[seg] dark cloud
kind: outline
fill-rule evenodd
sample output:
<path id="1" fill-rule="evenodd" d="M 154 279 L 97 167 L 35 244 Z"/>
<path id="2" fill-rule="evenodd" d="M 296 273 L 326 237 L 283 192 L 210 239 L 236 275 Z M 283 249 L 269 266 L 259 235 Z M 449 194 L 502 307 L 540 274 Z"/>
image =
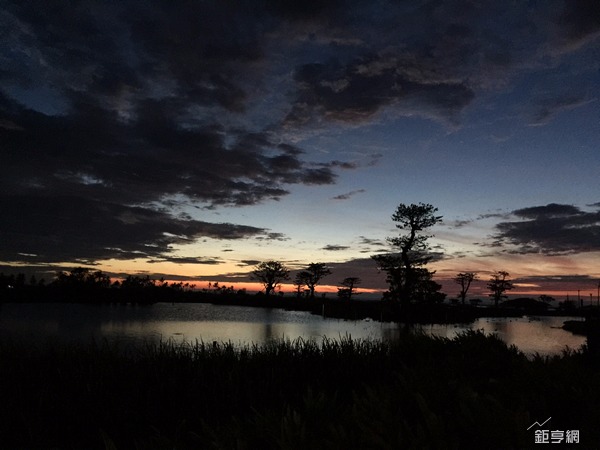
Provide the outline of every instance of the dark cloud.
<path id="1" fill-rule="evenodd" d="M 167 213 L 146 208 L 129 206 L 102 201 L 94 201 L 83 197 L 71 196 L 50 196 L 0 196 L 0 209 L 4 213 L 0 216 L 3 244 L 0 250 L 0 258 L 5 261 L 49 262 L 72 261 L 81 263 L 110 258 L 121 259 L 148 258 L 185 263 L 201 263 L 196 259 L 180 258 L 170 255 L 173 245 L 189 243 L 201 237 L 234 240 L 270 234 L 268 230 L 249 226 L 178 219 Z"/>
<path id="2" fill-rule="evenodd" d="M 598 279 L 588 275 L 568 274 L 561 274 L 550 276 L 529 276 L 516 278 L 512 280 L 515 285 L 522 284 L 524 288 L 531 287 L 534 289 L 539 286 L 548 291 L 563 292 L 568 295 L 569 291 L 572 295 L 571 300 L 577 300 L 577 291 L 586 289 L 595 292 L 598 286 Z M 562 296 L 556 299 L 562 301 Z M 594 294 L 594 303 L 597 297 Z M 585 299 L 586 303 L 589 300 Z"/>
<path id="3" fill-rule="evenodd" d="M 282 233 L 272 232 L 266 232 L 266 233 L 256 236 L 255 239 L 261 241 L 287 241 L 291 238 Z"/>
<path id="4" fill-rule="evenodd" d="M 293 127 L 329 119 L 340 122 L 366 122 L 385 108 L 455 124 L 481 88 L 503 81 L 512 68 L 529 61 L 536 50 L 566 40 L 576 47 L 598 36 L 598 5 L 593 0 L 559 1 L 533 7 L 518 2 L 507 9 L 503 4 L 458 1 L 380 2 L 376 4 L 357 0 L 254 2 L 202 1 L 173 6 L 169 2 L 124 0 L 119 2 L 3 1 L 0 19 L 0 137 L 2 143 L 1 220 L 2 257 L 7 260 L 84 261 L 91 263 L 100 258 L 172 258 L 169 245 L 193 241 L 203 236 L 225 239 L 250 238 L 283 240 L 287 237 L 264 229 L 231 224 L 214 224 L 194 219 L 182 205 L 209 208 L 252 205 L 285 197 L 293 185 L 324 185 L 334 183 L 339 170 L 360 168 L 356 162 L 311 160 L 311 156 L 282 137 Z M 578 106 L 578 97 L 550 100 L 534 119 L 542 123 L 560 109 Z M 381 155 L 371 155 L 374 165 Z"/>
<path id="5" fill-rule="evenodd" d="M 355 190 L 342 194 L 332 197 L 333 200 L 346 200 L 353 196 L 353 195 L 366 192 L 365 189 L 357 189 L 359 190 Z"/>
<path id="6" fill-rule="evenodd" d="M 572 205 L 568 205 L 552 203 L 544 206 L 529 207 L 513 211 L 512 214 L 519 217 L 529 219 L 547 219 L 563 217 L 571 217 L 582 213 L 580 209 Z"/>
<path id="7" fill-rule="evenodd" d="M 431 110 L 432 115 L 438 115 L 449 120 L 456 120 L 457 115 L 474 97 L 473 91 L 464 82 L 425 79 L 417 80 L 410 78 L 407 72 L 422 71 L 422 67 L 417 68 L 405 67 L 408 62 L 394 55 L 376 55 L 342 64 L 335 60 L 324 63 L 312 63 L 301 67 L 296 71 L 295 79 L 299 87 L 299 94 L 295 105 L 288 117 L 288 121 L 301 123 L 306 122 L 314 109 L 328 118 L 340 121 L 364 121 L 369 119 L 381 108 L 402 101 L 419 104 Z"/>
<path id="8" fill-rule="evenodd" d="M 600 211 L 585 211 L 573 205 L 553 204 L 515 210 L 512 214 L 520 220 L 501 222 L 495 226 L 498 232 L 492 245 L 498 247 L 508 243 L 517 247 L 509 250 L 518 253 L 537 253 L 556 254 L 600 251 Z"/>
<path id="9" fill-rule="evenodd" d="M 330 244 L 328 244 L 322 248 L 322 250 L 331 251 L 338 251 L 345 250 L 351 247 L 347 246 Z"/>
<path id="10" fill-rule="evenodd" d="M 588 275 L 560 274 L 559 275 L 545 276 L 533 276 L 523 277 L 515 279 L 522 283 L 542 284 L 553 283 L 571 283 L 583 285 L 586 284 L 588 285 L 593 283 L 596 287 L 598 282 L 597 278 L 592 277 Z"/>
<path id="11" fill-rule="evenodd" d="M 286 121 L 293 124 L 316 124 L 315 116 L 346 122 L 366 122 L 383 109 L 387 108 L 411 115 L 417 114 L 453 125 L 459 124 L 461 112 L 469 106 L 479 91 L 504 84 L 513 73 L 544 57 L 572 51 L 600 36 L 600 17 L 598 2 L 594 0 L 565 1 L 561 0 L 533 4 L 526 2 L 507 5 L 489 3 L 456 1 L 389 2 L 367 5 L 362 2 L 333 3 L 321 13 L 317 12 L 311 17 L 312 33 L 308 36 L 305 30 L 292 28 L 287 32 L 306 47 L 315 48 L 318 56 L 297 65 L 294 75 L 298 90 Z M 558 109 L 578 106 L 573 99 L 558 99 L 541 106 L 535 117 L 536 123 L 548 119 Z"/>
<path id="12" fill-rule="evenodd" d="M 300 2 L 293 0 L 281 0 L 274 2 L 266 2 L 266 10 L 278 16 L 293 21 L 309 21 L 320 17 L 328 13 L 336 12 L 339 7 L 347 6 L 349 2 L 342 0 L 330 0 L 326 1 L 318 0 L 308 0 Z"/>
<path id="13" fill-rule="evenodd" d="M 0 94 L 0 115 L 4 115 L 0 135 L 3 145 L 3 163 L 4 175 L 0 181 L 3 209 L 2 237 L 12 244 L 3 248 L 3 258 L 13 261 L 20 260 L 15 251 L 35 254 L 50 261 L 113 257 L 118 258 L 156 256 L 167 250 L 167 244 L 178 239 L 161 237 L 160 232 L 180 229 L 183 222 L 165 213 L 165 208 L 175 208 L 182 203 L 196 202 L 208 205 L 251 205 L 288 195 L 287 184 L 317 185 L 334 183 L 336 174 L 328 167 L 313 167 L 300 159 L 301 150 L 293 151 L 270 143 L 266 135 L 259 133 L 237 133 L 229 146 L 225 143 L 223 127 L 215 125 L 191 129 L 183 127 L 174 120 L 176 107 L 171 100 L 140 100 L 135 107 L 136 122 L 122 122 L 91 96 L 79 97 L 68 114 L 59 116 L 46 115 L 24 107 Z M 259 235 L 269 239 L 283 239 L 283 235 L 229 224 L 218 229 L 205 222 L 189 220 L 194 231 L 185 234 L 191 240 L 200 236 L 230 239 L 238 232 L 244 237 Z M 135 215 L 145 215 L 144 227 L 133 233 L 131 224 L 125 225 L 109 215 L 135 210 Z M 65 198 L 76 197 L 77 208 L 64 212 Z M 9 224 L 11 215 L 29 224 L 16 230 Z M 58 236 L 45 232 L 42 228 L 53 228 L 64 223 L 64 230 L 58 230 Z M 147 247 L 148 242 L 158 242 L 158 251 Z M 158 227 L 156 210 L 162 211 Z M 57 210 L 46 208 L 53 204 L 59 205 Z M 17 232 L 19 239 L 13 240 L 12 232 Z"/>
<path id="14" fill-rule="evenodd" d="M 360 247 L 359 253 L 374 253 L 387 252 L 389 248 L 389 244 L 385 240 L 379 239 L 368 238 L 364 236 L 359 236 L 358 246 Z"/>
<path id="15" fill-rule="evenodd" d="M 349 162 L 335 160 L 328 163 L 324 164 L 325 167 L 338 167 L 344 169 L 355 169 L 359 167 L 359 165 L 355 162 Z"/>
<path id="16" fill-rule="evenodd" d="M 152 280 L 164 280 L 168 282 L 191 282 L 190 285 L 194 286 L 194 281 L 198 281 L 199 278 L 195 276 L 191 276 L 169 273 L 156 272 L 148 271 L 138 271 L 134 273 L 128 272 L 112 272 L 111 271 L 102 271 L 113 278 L 117 278 L 124 279 L 131 275 L 136 276 L 144 277 L 148 276 Z"/>
<path id="17" fill-rule="evenodd" d="M 213 265 L 217 265 L 225 263 L 218 258 L 192 257 L 180 257 L 173 256 L 169 257 L 163 257 L 156 259 L 148 260 L 147 263 L 153 263 L 170 262 L 178 264 L 190 264 Z"/>
<path id="18" fill-rule="evenodd" d="M 361 245 L 385 246 L 387 245 L 383 240 L 379 239 L 368 238 L 364 236 L 359 236 Z"/>
<path id="19" fill-rule="evenodd" d="M 271 69 L 286 73 L 294 69 L 295 84 L 288 121 L 301 123 L 316 113 L 341 121 L 365 120 L 384 107 L 400 105 L 418 113 L 455 122 L 463 109 L 471 102 L 478 88 L 505 78 L 507 69 L 530 60 L 539 44 L 555 45 L 553 33 L 568 41 L 585 42 L 599 34 L 598 3 L 594 0 L 553 1 L 533 6 L 527 3 L 506 5 L 458 1 L 382 2 L 370 5 L 358 0 L 312 2 L 191 2 L 175 7 L 169 3 L 126 1 L 111 4 L 89 1 L 85 6 L 63 1 L 48 3 L 37 0 L 28 2 L 5 2 L 0 21 L 5 31 L 1 78 L 12 86 L 42 86 L 58 98 L 69 92 L 91 94 L 106 107 L 126 118 L 135 119 L 128 109 L 141 99 L 178 99 L 177 117 L 192 120 L 190 112 L 196 107 L 219 107 L 222 113 L 242 114 L 269 89 L 267 75 Z"/>
<path id="20" fill-rule="evenodd" d="M 469 219 L 466 219 L 462 220 L 457 220 L 450 222 L 446 222 L 448 226 L 452 228 L 456 228 L 456 229 L 464 227 L 473 223 L 473 220 Z"/>
<path id="21" fill-rule="evenodd" d="M 239 267 L 254 266 L 258 265 L 261 261 L 259 260 L 241 260 L 238 265 Z"/>
<path id="22" fill-rule="evenodd" d="M 215 125 L 193 130 L 183 128 L 172 120 L 168 102 L 146 101 L 139 105 L 138 121 L 133 127 L 119 123 L 106 111 L 86 104 L 76 115 L 52 117 L 22 109 L 12 115 L 11 120 L 19 125 L 23 130 L 0 128 L 5 150 L 5 166 L 13 173 L 2 180 L 3 191 L 11 193 L 43 189 L 47 193 L 65 194 L 75 191 L 95 198 L 114 199 L 117 195 L 124 202 L 137 204 L 157 200 L 164 196 L 178 194 L 200 202 L 216 205 L 250 205 L 269 199 L 276 199 L 287 194 L 286 184 L 332 184 L 336 178 L 334 172 L 328 167 L 311 168 L 296 155 L 272 145 L 264 134 L 244 133 L 235 137 L 235 142 L 229 147 L 225 144 L 223 128 Z"/>
<path id="23" fill-rule="evenodd" d="M 173 214 L 181 204 L 244 206 L 281 198 L 292 184 L 322 185 L 335 182 L 335 170 L 344 166 L 338 161 L 319 167 L 303 159 L 303 151 L 260 129 L 251 131 L 237 124 L 260 83 L 265 31 L 278 26 L 277 13 L 269 17 L 261 4 L 190 3 L 181 8 L 162 3 L 126 1 L 111 5 L 100 2 L 78 5 L 61 1 L 6 2 L 0 17 L 3 30 L 0 57 L 0 138 L 3 144 L 3 176 L 0 182 L 4 208 L 2 238 L 17 234 L 21 252 L 57 260 L 65 258 L 93 259 L 103 257 L 168 256 L 168 244 L 205 236 L 226 239 L 259 235 L 267 239 L 285 239 L 282 235 L 239 225 L 220 225 L 194 220 L 186 213 Z M 18 230 L 12 218 L 22 200 L 28 209 L 18 214 L 21 223 L 32 222 Z M 110 214 L 135 216 L 144 227 L 114 219 Z M 3 246 L 3 258 L 13 258 L 17 245 Z M 68 209 L 66 198 L 74 198 L 78 208 Z M 58 229 L 61 223 L 69 234 Z"/>
<path id="24" fill-rule="evenodd" d="M 559 25 L 563 28 L 563 32 L 565 37 L 571 45 L 579 46 L 584 43 L 600 36 L 600 2 L 593 0 L 573 0 L 564 2 L 564 8 L 559 18 Z"/>
<path id="25" fill-rule="evenodd" d="M 504 219 L 509 217 L 509 215 L 505 213 L 487 213 L 485 214 L 480 214 L 477 218 L 477 220 L 484 220 L 492 218 L 502 218 Z"/>
<path id="26" fill-rule="evenodd" d="M 369 120 L 383 108 L 393 108 L 410 115 L 416 114 L 454 124 L 460 122 L 460 114 L 474 99 L 478 89 L 503 79 L 511 68 L 525 60 L 522 49 L 511 45 L 512 40 L 527 41 L 538 18 L 525 7 L 504 8 L 491 4 L 481 7 L 472 2 L 451 1 L 447 2 L 425 1 L 412 4 L 391 1 L 368 6 L 360 2 L 346 2 L 333 12 L 329 9 L 321 21 L 313 20 L 315 30 L 311 43 L 315 46 L 320 42 L 320 58 L 297 66 L 294 74 L 297 85 L 297 96 L 287 118 L 289 123 L 301 124 L 310 123 L 315 114 L 339 121 L 362 122 Z M 303 39 L 302 33 L 298 32 L 297 40 Z"/>

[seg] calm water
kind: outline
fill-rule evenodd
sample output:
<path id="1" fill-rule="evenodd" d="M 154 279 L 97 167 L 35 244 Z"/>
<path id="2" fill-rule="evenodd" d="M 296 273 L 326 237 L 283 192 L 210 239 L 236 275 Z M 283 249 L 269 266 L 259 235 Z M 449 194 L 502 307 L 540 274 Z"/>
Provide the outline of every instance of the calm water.
<path id="1" fill-rule="evenodd" d="M 93 339 L 115 341 L 133 344 L 171 339 L 177 342 L 214 341 L 230 341 L 236 344 L 261 343 L 271 339 L 295 339 L 299 337 L 306 339 L 337 338 L 348 335 L 354 338 L 393 339 L 398 338 L 400 325 L 370 321 L 349 321 L 325 318 L 304 312 L 233 306 L 222 306 L 207 304 L 177 304 L 160 303 L 147 306 L 114 305 L 52 304 L 0 304 L 0 338 L 29 342 L 64 341 L 87 342 Z M 568 317 L 526 317 L 522 318 L 480 319 L 469 325 L 426 325 L 419 328 L 433 335 L 453 338 L 458 333 L 467 329 L 482 329 L 487 333 L 497 333 L 506 343 L 515 345 L 527 354 L 538 353 L 545 355 L 560 354 L 565 347 L 577 349 L 585 342 L 585 338 L 573 335 L 559 328 L 564 320 L 573 319 Z"/>

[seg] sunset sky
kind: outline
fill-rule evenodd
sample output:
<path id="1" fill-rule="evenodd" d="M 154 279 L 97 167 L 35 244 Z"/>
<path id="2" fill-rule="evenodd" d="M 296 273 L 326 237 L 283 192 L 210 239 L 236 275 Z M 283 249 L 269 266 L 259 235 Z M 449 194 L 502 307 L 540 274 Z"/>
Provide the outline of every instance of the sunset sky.
<path id="1" fill-rule="evenodd" d="M 243 287 L 255 263 L 276 258 L 295 270 L 311 262 L 326 262 L 334 273 L 323 281 L 334 287 L 345 277 L 359 276 L 363 288 L 385 289 L 385 279 L 370 256 L 390 249 L 385 238 L 396 233 L 390 217 L 399 203 L 429 203 L 439 208 L 444 224 L 435 227 L 431 243 L 438 256 L 431 267 L 449 295 L 457 292 L 450 279 L 459 271 L 475 271 L 483 281 L 495 270 L 507 270 L 517 285 L 514 293 L 539 294 L 596 296 L 600 271 L 600 7 L 598 0 L 524 1 L 224 1 L 2 1 L 0 16 L 0 144 L 2 160 L 0 183 L 0 271 L 35 273 L 49 280 L 57 270 L 85 266 L 116 275 L 139 274 L 200 283 L 212 281 Z M 472 294 L 485 296 L 485 282 L 478 283 Z"/>

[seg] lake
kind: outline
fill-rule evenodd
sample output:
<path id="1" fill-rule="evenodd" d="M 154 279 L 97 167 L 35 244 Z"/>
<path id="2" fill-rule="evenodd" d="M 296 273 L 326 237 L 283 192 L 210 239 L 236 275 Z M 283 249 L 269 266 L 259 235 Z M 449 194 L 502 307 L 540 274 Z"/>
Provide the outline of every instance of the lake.
<path id="1" fill-rule="evenodd" d="M 403 325 L 365 320 L 355 321 L 327 318 L 300 311 L 195 303 L 158 303 L 150 305 L 109 304 L 29 303 L 20 304 L 9 303 L 0 305 L 0 339 L 31 343 L 54 342 L 74 342 L 85 343 L 91 340 L 117 342 L 127 345 L 172 340 L 176 342 L 215 341 L 229 341 L 238 345 L 254 343 L 260 344 L 272 339 L 320 339 L 324 337 L 337 339 L 347 336 L 359 339 L 397 339 Z M 560 354 L 566 347 L 575 350 L 585 343 L 585 337 L 574 335 L 560 328 L 564 320 L 578 320 L 572 317 L 531 317 L 518 318 L 481 318 L 471 324 L 429 325 L 413 326 L 432 335 L 452 338 L 459 332 L 470 329 L 480 329 L 487 333 L 495 333 L 506 342 L 514 345 L 527 354 L 538 353 L 544 355 Z"/>

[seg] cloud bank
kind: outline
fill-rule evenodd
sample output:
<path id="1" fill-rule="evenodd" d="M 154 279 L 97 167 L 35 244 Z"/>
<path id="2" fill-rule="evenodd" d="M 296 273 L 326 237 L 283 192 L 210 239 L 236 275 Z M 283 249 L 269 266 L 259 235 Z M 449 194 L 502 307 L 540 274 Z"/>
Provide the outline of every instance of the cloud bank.
<path id="1" fill-rule="evenodd" d="M 495 245 L 501 245 L 508 244 L 515 247 L 514 252 L 525 254 L 529 253 L 562 254 L 600 251 L 600 207 L 592 211 L 585 211 L 575 206 L 553 203 L 548 205 L 525 208 L 513 211 L 512 214 L 517 220 L 501 222 L 496 225 L 497 232 Z"/>
<path id="2" fill-rule="evenodd" d="M 598 2 L 591 0 L 553 0 L 531 9 L 525 2 L 507 6 L 497 2 L 431 1 L 370 3 L 361 1 L 191 2 L 175 6 L 161 1 L 74 2 L 5 1 L 0 15 L 0 139 L 2 146 L 0 257 L 6 262 L 34 259 L 39 262 L 88 261 L 145 257 L 158 261 L 208 264 L 211 260 L 182 260 L 172 254 L 172 246 L 206 237 L 218 239 L 285 239 L 275 231 L 245 225 L 212 223 L 198 219 L 203 208 L 250 206 L 283 198 L 296 185 L 331 185 L 340 170 L 358 170 L 356 163 L 324 159 L 296 145 L 288 137 L 306 127 L 326 123 L 354 125 L 374 120 L 384 111 L 432 119 L 450 126 L 459 126 L 462 114 L 483 90 L 505 83 L 513 71 L 545 55 L 564 54 L 591 42 L 599 37 Z M 560 218 L 530 218 L 524 223 L 507 223 L 499 228 L 504 240 L 556 252 L 585 247 L 597 231 L 588 212 Z M 537 125 L 546 123 L 556 112 L 588 102 L 585 96 L 546 98 L 533 118 Z M 566 241 L 553 244 L 550 237 L 527 236 L 527 226 L 548 231 L 552 226 L 570 232 Z M 362 191 L 356 190 L 336 197 L 340 201 Z"/>

